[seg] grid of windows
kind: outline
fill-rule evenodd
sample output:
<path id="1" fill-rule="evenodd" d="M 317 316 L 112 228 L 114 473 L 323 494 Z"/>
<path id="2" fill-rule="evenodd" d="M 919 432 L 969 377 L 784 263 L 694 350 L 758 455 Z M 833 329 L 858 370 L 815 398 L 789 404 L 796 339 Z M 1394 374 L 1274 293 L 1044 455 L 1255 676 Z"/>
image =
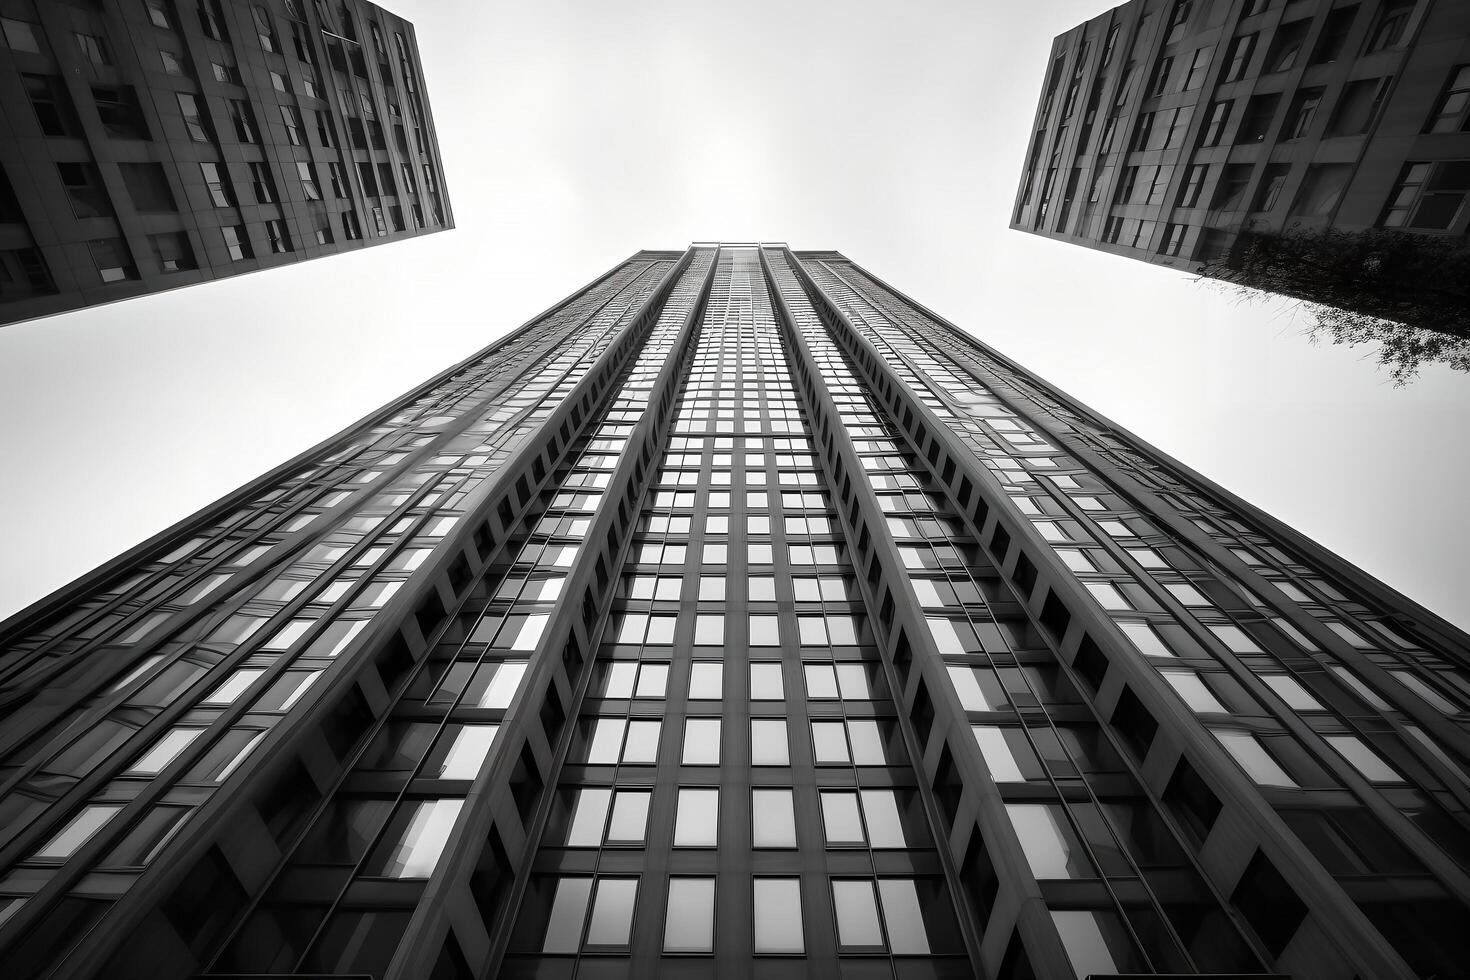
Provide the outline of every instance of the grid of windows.
<path id="1" fill-rule="evenodd" d="M 1454 922 L 1467 855 L 1458 731 L 1470 712 L 1461 641 L 1408 622 L 1382 590 L 1325 565 L 1319 553 L 1120 433 L 837 255 L 750 247 L 696 247 L 682 256 L 643 252 L 522 330 L 193 522 L 187 530 L 8 627 L 0 693 L 28 708 L 7 718 L 0 805 L 0 955 L 41 963 L 58 924 L 136 965 L 149 957 L 131 924 L 155 912 L 190 941 L 205 974 L 377 973 L 396 957 L 421 974 L 463 956 L 472 975 L 527 976 L 595 968 L 640 974 L 750 959 L 750 969 L 956 975 L 988 972 L 981 937 L 1001 934 L 1012 971 L 1046 942 L 1085 972 L 1261 973 L 1304 936 L 1367 918 L 1384 940 L 1313 948 L 1331 970 L 1366 974 L 1392 954 L 1428 975 L 1461 961 L 1453 929 L 1409 945 L 1383 894 L 1417 894 L 1428 922 Z M 224 841 L 221 808 L 253 828 Z M 477 914 L 494 943 L 462 942 Z M 261 863 L 245 876 L 224 847 Z"/>
<path id="2" fill-rule="evenodd" d="M 369 244 L 451 226 L 434 132 L 417 78 L 416 55 L 401 29 L 400 57 L 379 59 L 372 71 L 330 24 L 357 15 L 390 30 L 404 23 L 364 0 L 333 4 L 242 3 L 236 31 L 221 0 L 188 4 L 129 2 L 109 5 L 107 18 L 79 11 L 50 21 L 33 16 L 31 0 L 18 0 L 5 15 L 5 47 L 24 57 L 20 78 L 33 113 L 12 120 L 27 165 L 9 168 L 17 193 L 37 206 L 16 217 L 15 246 L 28 243 L 52 288 L 12 288 L 9 262 L 0 296 L 0 323 L 4 323 Z M 187 235 L 196 242 L 186 263 L 168 251 L 159 261 L 113 262 L 95 258 L 96 248 L 76 248 L 101 234 L 136 243 L 157 236 Z M 382 118 L 364 118 L 339 119 L 323 98 L 328 75 L 333 86 L 352 90 L 356 107 L 387 105 L 397 139 L 386 140 Z M 122 198 L 116 168 L 157 170 L 168 175 L 166 192 L 139 199 L 133 178 Z M 60 183 L 51 176 L 58 160 L 68 167 L 98 170 L 95 181 Z M 346 175 L 365 167 L 382 196 L 373 203 Z M 115 231 L 67 226 L 99 215 L 113 219 Z M 325 207 L 315 174 L 331 175 L 336 202 Z M 242 162 L 231 144 L 272 148 Z M 67 77 L 94 81 L 78 90 L 63 83 Z M 248 210 L 230 217 L 213 211 L 240 205 Z M 71 150 L 45 140 L 74 139 Z M 171 223 L 158 220 L 159 213 L 175 213 Z M 69 208 L 82 196 L 88 206 Z"/>

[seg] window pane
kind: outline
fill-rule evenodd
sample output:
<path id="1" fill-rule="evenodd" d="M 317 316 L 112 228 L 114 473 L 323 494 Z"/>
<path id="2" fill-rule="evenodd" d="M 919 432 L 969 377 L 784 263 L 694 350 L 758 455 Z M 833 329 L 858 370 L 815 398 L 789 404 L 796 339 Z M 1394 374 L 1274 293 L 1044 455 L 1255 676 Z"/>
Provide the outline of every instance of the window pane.
<path id="1" fill-rule="evenodd" d="M 1404 782 L 1403 777 L 1391 767 L 1358 737 L 1350 735 L 1328 735 L 1323 738 L 1369 781 L 1377 783 L 1395 783 Z"/>
<path id="2" fill-rule="evenodd" d="M 1115 974 L 1119 972 L 1119 967 L 1113 958 L 1098 922 L 1098 913 L 1082 910 L 1054 911 L 1050 913 L 1072 966 L 1079 977 Z"/>
<path id="3" fill-rule="evenodd" d="M 426 778 L 461 779 L 474 779 L 478 774 L 491 748 L 498 726 L 494 725 L 465 725 L 450 737 L 440 740 L 445 745 L 433 752 L 420 775 Z"/>
<path id="4" fill-rule="evenodd" d="M 754 847 L 796 847 L 796 836 L 793 797 L 792 791 L 787 789 L 754 789 L 752 793 L 752 834 Z"/>
<path id="5" fill-rule="evenodd" d="M 930 950 L 918 897 L 913 881 L 909 879 L 880 879 L 878 884 L 888 936 L 890 951 L 895 954 L 928 954 Z"/>
<path id="6" fill-rule="evenodd" d="M 881 947 L 883 942 L 873 883 L 868 880 L 844 880 L 838 879 L 831 882 L 838 932 L 839 947 Z"/>
<path id="7" fill-rule="evenodd" d="M 975 725 L 972 730 L 994 781 L 1001 782 L 1025 781 L 1026 777 L 1016 760 L 1005 738 L 1006 730 L 1000 727 Z"/>
<path id="8" fill-rule="evenodd" d="M 782 666 L 778 663 L 751 663 L 750 668 L 751 700 L 780 700 L 784 698 L 784 690 L 782 678 Z"/>
<path id="9" fill-rule="evenodd" d="M 1163 671 L 1163 676 L 1191 709 L 1197 712 L 1227 712 L 1225 706 L 1219 702 L 1202 678 L 1198 674 L 1174 671 Z"/>
<path id="10" fill-rule="evenodd" d="M 686 719 L 682 760 L 682 764 L 695 765 L 718 765 L 720 760 L 720 737 L 721 725 L 719 719 L 701 718 Z"/>
<path id="11" fill-rule="evenodd" d="M 204 730 L 195 728 L 184 728 L 171 730 L 163 736 L 126 771 L 129 775 L 156 775 L 183 752 Z"/>
<path id="12" fill-rule="evenodd" d="M 718 790 L 682 788 L 678 791 L 674 846 L 714 846 L 717 842 L 718 812 Z"/>
<path id="13" fill-rule="evenodd" d="M 812 722 L 811 726 L 815 759 L 817 763 L 845 763 L 850 761 L 847 745 L 845 727 L 842 722 Z"/>
<path id="14" fill-rule="evenodd" d="M 689 694 L 689 699 L 720 699 L 722 695 L 722 665 L 718 663 L 697 662 L 692 665 Z"/>
<path id="15" fill-rule="evenodd" d="M 1163 642 L 1159 635 L 1149 624 L 1140 622 L 1119 622 L 1118 626 L 1131 642 L 1145 655 L 1149 656 L 1172 657 L 1176 655 Z"/>
<path id="16" fill-rule="evenodd" d="M 431 876 L 463 803 L 460 799 L 438 799 L 405 804 L 390 824 L 389 829 L 380 843 L 375 857 L 368 861 L 367 874 L 399 878 L 421 878 Z"/>
<path id="17" fill-rule="evenodd" d="M 603 788 L 586 788 L 579 790 L 571 819 L 566 842 L 568 846 L 579 847 L 596 846 L 602 843 L 603 831 L 612 794 L 611 790 Z"/>
<path id="18" fill-rule="evenodd" d="M 582 930 L 593 880 L 589 877 L 562 878 L 558 883 L 542 949 L 549 953 L 574 953 L 579 951 Z"/>
<path id="19" fill-rule="evenodd" d="M 825 835 L 828 845 L 850 845 L 867 843 L 861 820 L 858 795 L 854 792 L 836 791 L 823 791 L 820 796 Z"/>
<path id="20" fill-rule="evenodd" d="M 1007 804 L 1006 809 L 1017 834 L 1034 876 L 1039 879 L 1051 879 L 1089 877 L 1092 872 L 1073 831 L 1059 811 L 1059 807 L 1040 804 Z"/>
<path id="21" fill-rule="evenodd" d="M 1246 732 L 1212 731 L 1216 738 L 1253 780 L 1260 785 L 1296 788 L 1297 784 L 1265 749 L 1254 735 Z"/>
<path id="22" fill-rule="evenodd" d="M 636 878 L 603 878 L 598 880 L 586 941 L 587 946 L 624 946 L 628 944 L 635 903 L 638 882 Z"/>
<path id="23" fill-rule="evenodd" d="M 659 721 L 648 721 L 637 720 L 629 722 L 625 747 L 622 761 L 626 763 L 643 764 L 652 764 L 656 762 L 660 725 Z"/>
<path id="24" fill-rule="evenodd" d="M 58 833 L 32 856 L 41 859 L 63 859 L 68 857 L 94 835 L 114 816 L 123 809 L 122 805 L 101 805 L 93 804 L 87 806 Z"/>
<path id="25" fill-rule="evenodd" d="M 641 843 L 646 835 L 647 820 L 651 793 L 647 791 L 619 790 L 615 796 L 607 836 L 607 843 Z"/>
<path id="26" fill-rule="evenodd" d="M 784 719 L 755 719 L 751 721 L 752 745 L 752 765 L 789 765 L 789 752 L 787 742 L 786 723 Z"/>
<path id="27" fill-rule="evenodd" d="M 907 846 L 902 827 L 900 814 L 894 792 L 888 789 L 860 790 L 863 813 L 866 821 L 869 843 L 873 848 L 902 848 Z"/>
<path id="28" fill-rule="evenodd" d="M 669 888 L 664 943 L 664 952 L 712 952 L 713 948 L 715 882 L 713 878 L 671 878 Z"/>
<path id="29" fill-rule="evenodd" d="M 591 764 L 615 764 L 618 759 L 626 723 L 623 719 L 611 718 L 600 718 L 596 721 L 591 737 L 586 761 Z"/>
<path id="30" fill-rule="evenodd" d="M 804 953 L 802 909 L 799 878 L 756 878 L 753 883 L 754 911 L 754 944 L 756 953 Z"/>

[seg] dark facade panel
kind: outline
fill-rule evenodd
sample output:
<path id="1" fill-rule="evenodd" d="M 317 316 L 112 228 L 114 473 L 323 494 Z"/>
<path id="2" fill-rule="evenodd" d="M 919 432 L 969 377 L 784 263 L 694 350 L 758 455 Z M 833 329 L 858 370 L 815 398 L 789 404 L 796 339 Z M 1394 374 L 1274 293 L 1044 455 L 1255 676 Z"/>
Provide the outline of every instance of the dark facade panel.
<path id="1" fill-rule="evenodd" d="M 1011 228 L 1167 266 L 1199 272 L 1228 258 L 1243 232 L 1382 229 L 1463 238 L 1470 225 L 1470 8 L 1453 0 L 1131 0 L 1055 39 L 1011 222 Z"/>
<path id="2" fill-rule="evenodd" d="M 454 226 L 412 24 L 362 0 L 328 4 L 296 0 L 126 0 L 86 3 L 51 0 L 6 0 L 0 46 L 0 324 L 17 321 L 442 230 Z"/>
<path id="3" fill-rule="evenodd" d="M 0 626 L 0 959 L 16 977 L 852 977 L 1287 976 L 1325 980 L 1453 975 L 1465 958 L 1470 687 L 1466 635 L 1006 360 L 836 253 L 709 243 L 680 252 L 642 252 L 473 358 Z"/>

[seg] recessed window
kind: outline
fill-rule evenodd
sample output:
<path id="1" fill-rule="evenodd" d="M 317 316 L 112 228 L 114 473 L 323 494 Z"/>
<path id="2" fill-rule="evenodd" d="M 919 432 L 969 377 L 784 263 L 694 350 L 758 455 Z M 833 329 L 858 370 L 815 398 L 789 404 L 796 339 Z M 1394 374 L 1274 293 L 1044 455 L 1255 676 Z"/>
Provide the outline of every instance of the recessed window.
<path id="1" fill-rule="evenodd" d="M 804 952 L 804 937 L 800 879 L 756 877 L 753 882 L 754 952 L 759 953 L 782 954 L 799 954 Z"/>
<path id="2" fill-rule="evenodd" d="M 707 953 L 713 951 L 714 931 L 715 878 L 674 877 L 670 879 L 666 913 L 663 952 L 684 953 Z"/>
<path id="3" fill-rule="evenodd" d="M 753 846 L 759 848 L 791 848 L 796 846 L 796 830 L 792 790 L 780 788 L 758 788 L 752 790 L 752 832 Z"/>
<path id="4" fill-rule="evenodd" d="M 720 761 L 720 738 L 721 724 L 718 718 L 690 718 L 685 721 L 684 743 L 681 763 L 685 765 L 718 765 Z"/>
<path id="5" fill-rule="evenodd" d="M 1211 729 L 1212 733 L 1236 762 L 1258 785 L 1289 788 L 1296 788 L 1298 784 L 1266 749 L 1254 734 L 1248 732 Z"/>
<path id="6" fill-rule="evenodd" d="M 103 284 L 140 278 L 125 241 L 120 238 L 94 239 L 87 243 L 98 274 Z"/>
<path id="7" fill-rule="evenodd" d="M 628 945 L 637 893 L 638 878 L 597 878 L 585 877 L 566 877 L 558 880 L 542 948 L 546 953 L 575 953 L 585 949 L 591 950 L 624 948 Z"/>
<path id="8" fill-rule="evenodd" d="M 1162 676 L 1194 712 L 1227 712 L 1226 707 L 1220 703 L 1201 676 L 1193 672 L 1163 671 Z"/>
<path id="9" fill-rule="evenodd" d="M 719 789 L 695 788 L 679 788 L 678 793 L 675 822 L 674 845 L 684 847 L 714 847 L 718 841 Z"/>
<path id="10" fill-rule="evenodd" d="M 751 719 L 751 760 L 753 765 L 765 765 L 786 766 L 790 764 L 787 734 L 787 725 L 785 719 Z"/>
<path id="11" fill-rule="evenodd" d="M 197 728 L 178 728 L 164 734 L 141 756 L 126 771 L 126 775 L 157 775 L 187 749 L 205 730 Z"/>
<path id="12" fill-rule="evenodd" d="M 1094 873 L 1083 851 L 1080 840 L 1062 813 L 1062 807 L 1057 804 L 1006 804 L 1006 811 L 1016 832 L 1033 875 L 1038 879 L 1062 879 L 1091 877 Z"/>
<path id="13" fill-rule="evenodd" d="M 1118 627 L 1135 647 L 1144 655 L 1158 657 L 1175 657 L 1176 655 L 1165 643 L 1159 634 L 1150 624 L 1143 622 L 1117 622 Z"/>
<path id="14" fill-rule="evenodd" d="M 124 807 L 120 805 L 88 804 L 66 826 L 46 843 L 32 856 L 36 859 L 58 860 L 67 858 L 94 836 Z"/>

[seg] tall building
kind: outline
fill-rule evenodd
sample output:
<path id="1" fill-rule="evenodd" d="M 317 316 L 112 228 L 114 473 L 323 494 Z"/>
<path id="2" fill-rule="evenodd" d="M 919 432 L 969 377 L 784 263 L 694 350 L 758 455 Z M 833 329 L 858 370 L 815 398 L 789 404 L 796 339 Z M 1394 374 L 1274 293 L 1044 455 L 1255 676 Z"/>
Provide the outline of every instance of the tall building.
<path id="1" fill-rule="evenodd" d="M 0 325 L 442 230 L 453 225 L 412 24 L 362 0 L 0 0 Z"/>
<path id="2" fill-rule="evenodd" d="M 1470 637 L 1038 379 L 834 252 L 794 252 L 781 245 L 696 245 L 683 252 L 641 252 L 491 347 L 0 626 L 0 958 L 8 978 L 475 977 L 1063 978 L 1150 974 L 1397 980 L 1462 972 L 1470 891 Z"/>
<path id="3" fill-rule="evenodd" d="M 1243 232 L 1386 229 L 1463 240 L 1470 223 L 1470 7 L 1462 0 L 1132 0 L 1056 38 L 1010 227 L 1058 240 L 1191 271 L 1222 271 L 1238 265 Z"/>

